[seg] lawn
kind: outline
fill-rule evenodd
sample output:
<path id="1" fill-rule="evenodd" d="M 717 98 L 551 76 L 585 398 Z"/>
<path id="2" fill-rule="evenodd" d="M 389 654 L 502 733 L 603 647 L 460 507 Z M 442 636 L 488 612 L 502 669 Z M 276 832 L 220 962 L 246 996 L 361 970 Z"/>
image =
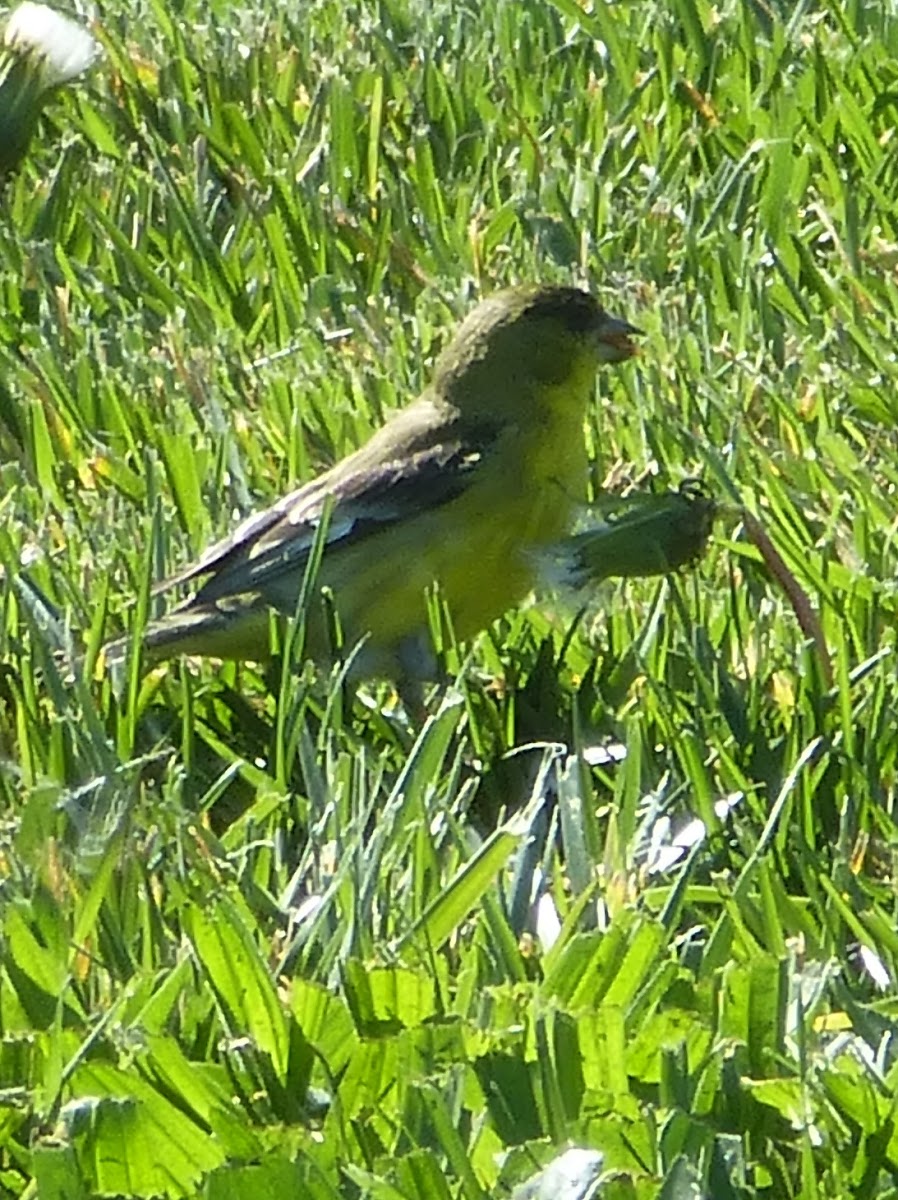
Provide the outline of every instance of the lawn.
<path id="1" fill-rule="evenodd" d="M 93 25 L 104 52 L 89 75 L 50 100 L 25 161 L 0 194 L 0 1198 L 133 1197 L 609 1200 L 898 1197 L 898 976 L 896 774 L 898 747 L 898 10 L 884 0 L 616 0 L 395 0 L 342 2 L 107 0 Z M 457 318 L 493 287 L 536 280 L 583 283 L 644 332 L 639 360 L 602 375 L 587 424 L 592 496 L 668 491 L 698 477 L 720 506 L 708 552 L 677 574 L 544 593 L 466 647 L 443 647 L 449 681 L 428 694 L 426 716 L 409 719 L 386 682 L 351 689 L 335 671 L 184 660 L 142 672 L 136 651 L 117 674 L 95 660 L 105 637 L 138 632 L 163 603 L 150 587 L 250 514 L 349 452 L 422 387 Z M 521 1185 L 567 1151 L 568 1172 Z M 87 648 L 86 664 L 67 674 L 71 647 Z"/>

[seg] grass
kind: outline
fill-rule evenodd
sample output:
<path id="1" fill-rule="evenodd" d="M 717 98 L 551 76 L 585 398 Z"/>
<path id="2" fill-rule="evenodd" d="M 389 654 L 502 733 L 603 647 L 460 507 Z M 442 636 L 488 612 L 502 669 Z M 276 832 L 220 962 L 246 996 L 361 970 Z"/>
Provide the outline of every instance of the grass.
<path id="1" fill-rule="evenodd" d="M 771 1198 L 897 1196 L 896 933 L 896 412 L 898 15 L 876 1 L 758 5 L 650 0 L 643 4 L 314 2 L 242 9 L 188 1 L 102 6 L 103 65 L 48 108 L 24 169 L 5 185 L 0 257 L 0 1194 L 20 1197 L 505 1197 L 572 1145 L 589 1151 L 579 1183 L 544 1182 L 543 1196 Z M 485 634 L 421 726 L 403 725 L 382 686 L 351 693 L 334 679 L 191 662 L 121 679 L 60 677 L 57 648 L 140 627 L 155 607 L 149 586 L 247 513 L 346 453 L 421 386 L 448 327 L 484 289 L 532 278 L 585 280 L 647 332 L 639 364 L 603 380 L 588 424 L 593 489 L 676 485 L 698 473 L 726 507 L 709 552 L 693 573 L 601 586 L 573 633 L 574 602 L 549 596 Z M 771 541 L 802 598 L 816 610 L 832 674 L 737 512 L 743 507 Z"/>

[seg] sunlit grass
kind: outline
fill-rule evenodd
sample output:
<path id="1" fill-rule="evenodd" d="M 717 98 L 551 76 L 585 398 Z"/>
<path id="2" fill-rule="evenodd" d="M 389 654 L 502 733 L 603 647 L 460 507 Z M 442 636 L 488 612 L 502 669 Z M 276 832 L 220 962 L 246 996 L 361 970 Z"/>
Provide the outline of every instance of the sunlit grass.
<path id="1" fill-rule="evenodd" d="M 503 1196 L 570 1144 L 603 1153 L 603 1197 L 891 1196 L 898 1162 L 894 1130 L 896 668 L 896 88 L 897 19 L 884 5 L 516 4 L 318 3 L 299 12 L 149 4 L 103 10 L 94 30 L 105 57 L 85 83 L 48 104 L 23 168 L 3 185 L 0 260 L 0 1187 L 2 1195 Z M 410 726 L 383 684 L 353 692 L 334 679 L 196 662 L 67 677 L 65 650 L 141 626 L 158 602 L 149 586 L 250 512 L 348 452 L 421 387 L 450 326 L 483 290 L 531 278 L 585 281 L 646 332 L 639 362 L 602 382 L 589 418 L 592 490 L 669 489 L 698 474 L 724 509 L 703 562 L 671 578 L 609 582 L 579 598 L 548 596 L 497 623 Z M 825 657 L 740 519 L 752 513 L 819 625 Z"/>

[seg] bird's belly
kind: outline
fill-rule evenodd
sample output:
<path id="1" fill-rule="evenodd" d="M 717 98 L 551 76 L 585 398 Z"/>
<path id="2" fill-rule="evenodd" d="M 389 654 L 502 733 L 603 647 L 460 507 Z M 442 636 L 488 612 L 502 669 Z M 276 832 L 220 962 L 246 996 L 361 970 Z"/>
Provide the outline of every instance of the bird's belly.
<path id="1" fill-rule="evenodd" d="M 528 596 L 534 584 L 534 547 L 560 536 L 569 526 L 571 507 L 549 489 L 536 488 L 535 493 L 514 498 L 477 495 L 478 488 L 439 509 L 400 522 L 354 547 L 334 548 L 335 553 L 324 556 L 318 581 L 332 590 L 346 648 L 366 637 L 360 673 L 404 674 L 429 672 L 408 667 L 409 646 L 417 657 L 429 654 L 430 640 L 426 596 L 436 583 L 458 640 L 467 640 Z"/>

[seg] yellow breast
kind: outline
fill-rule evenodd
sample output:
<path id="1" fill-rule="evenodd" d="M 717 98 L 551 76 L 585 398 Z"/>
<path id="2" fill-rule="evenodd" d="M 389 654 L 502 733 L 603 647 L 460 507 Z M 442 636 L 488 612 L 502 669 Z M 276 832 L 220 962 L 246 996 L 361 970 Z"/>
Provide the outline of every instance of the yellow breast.
<path id="1" fill-rule="evenodd" d="M 454 501 L 416 515 L 411 515 L 353 545 L 325 554 L 319 581 L 333 590 L 347 647 L 368 634 L 359 674 L 407 674 L 402 660 L 410 641 L 430 644 L 425 595 L 436 581 L 449 611 L 456 635 L 465 641 L 528 596 L 535 582 L 535 550 L 565 533 L 584 494 L 587 467 L 581 418 L 569 419 L 564 409 L 561 416 L 520 427 L 510 426 L 484 456 L 465 492 Z M 310 652 L 319 656 L 322 630 L 312 621 Z"/>

